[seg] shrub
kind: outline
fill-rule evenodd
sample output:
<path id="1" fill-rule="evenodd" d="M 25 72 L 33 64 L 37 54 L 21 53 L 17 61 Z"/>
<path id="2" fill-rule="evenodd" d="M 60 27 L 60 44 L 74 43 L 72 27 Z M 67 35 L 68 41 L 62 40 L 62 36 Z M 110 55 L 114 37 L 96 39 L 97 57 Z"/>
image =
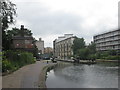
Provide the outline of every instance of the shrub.
<path id="1" fill-rule="evenodd" d="M 3 56 L 2 65 L 3 68 L 2 69 L 3 72 L 6 72 L 8 70 L 15 70 L 25 65 L 34 63 L 35 61 L 32 53 L 27 52 L 15 51 L 7 50 L 9 51 L 4 52 Z"/>
<path id="2" fill-rule="evenodd" d="M 107 56 L 109 57 L 105 57 L 105 59 L 110 60 L 120 60 L 120 56 Z"/>
<path id="3" fill-rule="evenodd" d="M 6 59 L 4 60 L 2 60 L 2 72 L 7 72 L 7 70 L 12 70 L 13 68 L 13 64 L 12 66 L 11 62 Z"/>

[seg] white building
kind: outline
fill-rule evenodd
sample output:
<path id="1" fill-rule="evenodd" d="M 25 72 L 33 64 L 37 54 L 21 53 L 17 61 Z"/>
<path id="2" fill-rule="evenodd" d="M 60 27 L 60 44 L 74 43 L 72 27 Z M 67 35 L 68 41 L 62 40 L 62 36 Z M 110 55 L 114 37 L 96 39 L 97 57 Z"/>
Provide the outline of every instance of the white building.
<path id="1" fill-rule="evenodd" d="M 99 51 L 113 50 L 120 50 L 120 29 L 118 30 L 111 31 L 96 35 L 92 38 L 94 38 L 94 42 L 96 43 L 96 50 Z"/>
<path id="2" fill-rule="evenodd" d="M 40 54 L 44 54 L 44 41 L 40 39 L 42 38 L 39 38 L 39 41 L 36 41 L 36 45 L 38 49 L 38 51 Z"/>
<path id="3" fill-rule="evenodd" d="M 74 39 L 75 39 L 75 35 L 74 37 L 73 34 L 66 34 L 63 36 L 57 38 L 59 39 L 55 39 L 53 42 L 53 48 L 54 52 L 53 50 L 54 57 L 56 57 L 60 59 L 70 59 L 72 57 L 73 53 L 72 47 Z"/>

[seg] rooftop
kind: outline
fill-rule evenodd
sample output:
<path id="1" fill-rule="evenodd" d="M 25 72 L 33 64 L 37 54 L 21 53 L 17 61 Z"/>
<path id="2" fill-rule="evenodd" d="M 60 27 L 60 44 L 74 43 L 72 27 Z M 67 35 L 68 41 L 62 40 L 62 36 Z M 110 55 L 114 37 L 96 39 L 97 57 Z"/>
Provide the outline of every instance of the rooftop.
<path id="1" fill-rule="evenodd" d="M 101 33 L 94 35 L 94 37 L 97 36 L 109 33 L 113 32 L 120 31 L 120 29 L 115 30 L 105 31 Z"/>
<path id="2" fill-rule="evenodd" d="M 57 41 L 55 42 L 59 42 L 68 38 L 73 37 L 73 34 L 64 34 L 64 36 L 57 37 L 59 38 L 55 40 Z"/>

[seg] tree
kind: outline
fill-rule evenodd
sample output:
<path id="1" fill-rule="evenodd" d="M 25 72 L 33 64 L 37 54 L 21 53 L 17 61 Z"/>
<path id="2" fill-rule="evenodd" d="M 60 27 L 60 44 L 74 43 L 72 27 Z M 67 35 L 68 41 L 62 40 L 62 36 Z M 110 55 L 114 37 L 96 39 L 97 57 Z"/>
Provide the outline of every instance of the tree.
<path id="1" fill-rule="evenodd" d="M 2 9 L 1 7 L 2 21 L 2 30 L 4 30 L 8 28 L 9 26 L 9 24 L 14 23 L 14 16 L 16 16 L 16 7 L 15 9 L 16 5 L 15 4 L 8 0 L 3 0 L 1 1 L 0 2 L 1 5 Z"/>
<path id="2" fill-rule="evenodd" d="M 0 14 L 2 15 L 1 19 L 2 29 L 2 44 L 3 50 L 7 50 L 8 48 L 7 49 L 8 41 L 6 35 L 6 30 L 9 26 L 9 25 L 14 23 L 14 16 L 16 16 L 16 7 L 15 9 L 16 5 L 15 4 L 8 0 L 3 0 L 1 1 L 0 2 L 1 7 L 0 10 L 1 11 Z"/>
<path id="3" fill-rule="evenodd" d="M 87 59 L 90 53 L 89 54 L 89 49 L 87 48 L 81 48 L 83 49 L 79 49 L 78 54 L 79 58 L 83 59 Z"/>
<path id="4" fill-rule="evenodd" d="M 90 52 L 90 54 L 95 54 L 96 52 L 96 44 L 93 42 L 91 42 L 88 46 L 88 48 Z"/>
<path id="5" fill-rule="evenodd" d="M 32 35 L 31 30 L 27 29 L 23 30 L 20 29 L 15 27 L 16 28 L 12 28 L 12 30 L 7 30 L 6 33 L 6 38 L 8 46 L 7 44 L 6 48 L 7 50 L 11 48 L 10 46 L 12 43 L 12 37 L 17 35 L 21 35 L 22 37 L 22 34 L 25 35 L 31 36 Z M 35 41 L 35 37 L 33 43 L 35 43 L 36 39 Z M 21 32 L 22 31 L 24 32 Z"/>
<path id="6" fill-rule="evenodd" d="M 73 47 L 72 45 L 74 55 L 76 55 L 79 51 L 80 49 L 85 48 L 85 43 L 84 38 L 80 38 L 76 37 L 73 42 Z"/>

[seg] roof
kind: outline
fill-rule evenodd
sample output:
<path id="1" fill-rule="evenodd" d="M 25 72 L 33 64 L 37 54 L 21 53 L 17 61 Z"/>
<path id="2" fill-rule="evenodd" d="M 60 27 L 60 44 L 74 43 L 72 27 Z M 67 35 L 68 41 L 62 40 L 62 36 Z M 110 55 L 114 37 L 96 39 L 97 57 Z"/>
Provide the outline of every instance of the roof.
<path id="1" fill-rule="evenodd" d="M 73 34 L 64 34 L 64 36 L 57 37 L 59 38 L 54 41 L 59 42 L 70 38 L 74 37 Z"/>
<path id="2" fill-rule="evenodd" d="M 94 35 L 94 37 L 97 36 L 102 35 L 113 32 L 120 31 L 120 29 L 115 30 L 107 31 L 106 31 L 102 33 Z"/>
<path id="3" fill-rule="evenodd" d="M 27 40 L 25 39 L 29 40 L 33 40 L 33 37 L 29 36 L 30 37 L 17 37 L 19 36 L 11 38 L 14 40 Z"/>

